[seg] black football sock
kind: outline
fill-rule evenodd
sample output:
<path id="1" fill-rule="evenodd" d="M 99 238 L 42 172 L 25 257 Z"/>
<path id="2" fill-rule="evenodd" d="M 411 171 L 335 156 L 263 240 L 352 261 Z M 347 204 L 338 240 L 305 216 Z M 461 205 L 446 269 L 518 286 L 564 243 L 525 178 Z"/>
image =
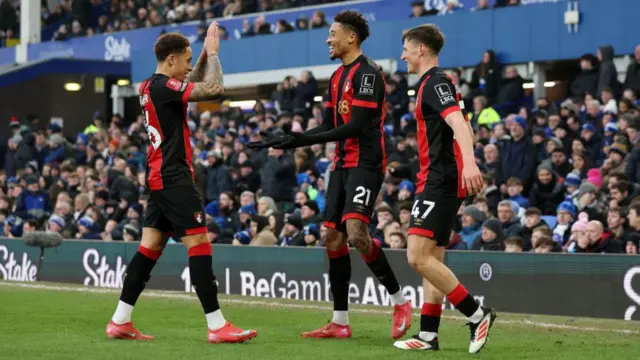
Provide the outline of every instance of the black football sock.
<path id="1" fill-rule="evenodd" d="M 334 251 L 327 250 L 329 258 L 329 277 L 334 304 L 334 311 L 348 311 L 348 292 L 351 275 L 351 264 L 348 245 L 341 249 Z"/>
<path id="2" fill-rule="evenodd" d="M 478 303 L 468 292 L 461 284 L 458 284 L 456 288 L 452 292 L 447 295 L 447 299 L 464 315 L 472 321 L 470 322 L 478 322 L 482 319 L 482 315 L 478 320 L 477 318 L 479 314 L 480 306 Z"/>
<path id="3" fill-rule="evenodd" d="M 442 304 L 424 303 L 421 310 L 420 327 L 420 337 L 427 341 L 433 340 L 437 335 L 439 328 L 442 311 Z"/>
<path id="4" fill-rule="evenodd" d="M 155 251 L 139 246 L 138 252 L 133 257 L 126 270 L 120 300 L 125 303 L 134 306 L 150 278 L 150 274 L 162 252 Z"/>
<path id="5" fill-rule="evenodd" d="M 386 289 L 389 294 L 395 294 L 400 291 L 400 287 L 394 273 L 389 264 L 385 254 L 380 247 L 375 241 L 372 241 L 368 254 L 361 253 L 362 257 L 375 276 Z"/>
<path id="6" fill-rule="evenodd" d="M 218 294 L 216 280 L 212 267 L 212 251 L 210 243 L 204 243 L 192 247 L 188 249 L 189 261 L 189 267 L 192 286 L 194 287 L 205 314 L 208 314 L 220 309 L 217 294 Z"/>

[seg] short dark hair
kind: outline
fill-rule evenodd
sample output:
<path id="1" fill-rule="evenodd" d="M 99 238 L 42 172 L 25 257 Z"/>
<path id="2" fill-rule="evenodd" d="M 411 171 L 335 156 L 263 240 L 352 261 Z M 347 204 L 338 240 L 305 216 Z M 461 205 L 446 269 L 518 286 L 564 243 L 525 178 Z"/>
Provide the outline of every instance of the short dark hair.
<path id="1" fill-rule="evenodd" d="M 619 181 L 628 181 L 628 177 L 624 173 L 620 172 L 613 172 L 609 174 L 609 178 L 615 178 Z"/>
<path id="2" fill-rule="evenodd" d="M 160 62 L 165 61 L 168 56 L 172 54 L 180 53 L 184 53 L 190 45 L 189 39 L 183 35 L 178 33 L 165 33 L 158 38 L 154 46 L 154 50 L 157 61 Z"/>
<path id="3" fill-rule="evenodd" d="M 554 247 L 555 244 L 553 238 L 545 235 L 546 236 L 541 236 L 538 240 L 538 241 L 535 247 L 536 249 L 541 247 L 544 246 L 549 246 Z"/>
<path id="4" fill-rule="evenodd" d="M 511 236 L 504 240 L 504 244 L 507 245 L 514 245 L 520 247 L 522 250 L 524 247 L 524 242 L 522 238 L 518 236 Z"/>
<path id="5" fill-rule="evenodd" d="M 355 11 L 342 11 L 335 15 L 334 21 L 341 24 L 346 27 L 355 32 L 358 37 L 359 45 L 363 42 L 369 37 L 370 33 L 370 29 L 367 20 L 363 16 L 363 15 Z"/>
<path id="6" fill-rule="evenodd" d="M 435 55 L 438 55 L 443 47 L 444 46 L 445 38 L 443 34 L 435 24 L 423 24 L 425 25 L 420 25 L 413 28 L 404 32 L 402 38 L 403 42 L 407 40 L 412 41 L 416 41 L 423 44 L 432 50 Z"/>
<path id="7" fill-rule="evenodd" d="M 553 236 L 553 232 L 552 231 L 548 226 L 544 225 L 542 225 L 535 227 L 533 230 L 533 232 L 539 231 L 540 233 L 541 231 L 544 236 L 552 237 Z"/>
<path id="8" fill-rule="evenodd" d="M 634 210 L 636 216 L 639 216 L 640 214 L 640 203 L 633 203 L 629 206 L 627 214 L 632 210 Z"/>
<path id="9" fill-rule="evenodd" d="M 611 189 L 615 189 L 622 193 L 629 192 L 630 186 L 630 185 L 627 181 L 623 180 L 621 180 L 611 187 L 613 188 Z"/>
<path id="10" fill-rule="evenodd" d="M 525 212 L 525 216 L 535 215 L 540 216 L 542 215 L 541 211 L 539 208 L 535 207 L 528 207 Z"/>

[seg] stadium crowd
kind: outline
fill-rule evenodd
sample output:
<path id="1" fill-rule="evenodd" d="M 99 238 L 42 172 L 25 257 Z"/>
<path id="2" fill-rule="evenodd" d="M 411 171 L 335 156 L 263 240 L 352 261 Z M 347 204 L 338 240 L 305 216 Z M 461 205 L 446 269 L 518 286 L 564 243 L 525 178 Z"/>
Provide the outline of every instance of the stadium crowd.
<path id="1" fill-rule="evenodd" d="M 43 26 L 59 26 L 52 39 L 42 39 L 60 41 L 97 34 L 108 33 L 197 21 L 205 22 L 215 18 L 219 18 L 306 6 L 340 2 L 344 0 L 192 0 L 186 1 L 154 0 L 147 1 L 103 0 L 62 0 L 56 3 L 42 2 L 41 17 Z M 324 13 L 318 10 L 313 12 L 311 19 L 301 15 L 294 23 L 281 19 L 274 24 L 267 23 L 264 16 L 244 20 L 240 37 L 287 32 L 328 27 Z M 519 5 L 520 0 L 496 0 L 493 6 L 486 0 L 477 0 L 477 6 L 470 9 L 463 8 L 457 0 L 446 0 L 433 5 L 424 1 L 414 1 L 411 5 L 410 17 L 420 17 L 434 15 L 445 15 L 460 11 L 479 11 L 494 8 Z M 0 0 L 0 46 L 15 46 L 19 41 L 20 0 Z M 221 36 L 224 40 L 229 38 L 229 31 L 222 26 Z"/>
<path id="2" fill-rule="evenodd" d="M 500 67 L 492 51 L 487 51 L 467 82 L 456 69 L 452 72 L 464 97 L 468 116 L 476 132 L 476 159 L 485 176 L 485 187 L 479 195 L 468 198 L 460 209 L 449 247 L 455 250 L 618 253 L 637 254 L 640 236 L 640 100 L 640 45 L 628 67 L 624 84 L 617 81 L 612 49 L 605 46 L 580 58 L 581 73 L 571 84 L 571 95 L 559 103 L 537 98 L 533 108 L 525 107 L 522 79 L 513 66 Z M 257 102 L 248 114 L 224 101 L 219 112 L 201 112 L 195 103 L 190 105 L 188 122 L 194 159 L 194 178 L 203 198 L 211 242 L 239 245 L 323 246 L 322 212 L 335 149 L 334 144 L 318 145 L 292 151 L 269 149 L 251 152 L 246 145 L 261 138 L 260 131 L 300 132 L 323 123 L 323 105 L 313 101 L 320 91 L 312 73 L 305 71 L 297 78 L 290 76 L 278 85 L 268 102 Z M 125 118 L 117 114 L 107 120 L 98 112 L 84 131 L 69 139 L 57 123 L 44 124 L 37 116 L 10 119 L 9 130 L 0 132 L 0 216 L 3 226 L 0 236 L 17 237 L 34 230 L 57 231 L 67 238 L 113 241 L 139 241 L 148 194 L 144 191 L 147 136 L 142 115 Z M 414 179 L 418 169 L 416 136 L 415 99 L 408 95 L 410 89 L 403 73 L 390 74 L 386 83 L 387 121 L 384 126 L 388 158 L 388 170 L 370 227 L 371 236 L 384 247 L 405 248 L 415 189 Z"/>

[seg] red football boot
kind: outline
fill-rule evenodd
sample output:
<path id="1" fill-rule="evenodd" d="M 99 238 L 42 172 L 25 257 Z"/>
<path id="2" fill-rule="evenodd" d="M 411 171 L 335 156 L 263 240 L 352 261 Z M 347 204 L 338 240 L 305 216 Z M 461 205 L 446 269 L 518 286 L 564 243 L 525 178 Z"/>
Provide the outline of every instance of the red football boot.
<path id="1" fill-rule="evenodd" d="M 130 322 L 123 324 L 117 324 L 112 321 L 110 321 L 106 329 L 106 334 L 109 339 L 141 340 L 154 340 L 154 337 L 142 334 L 139 330 L 136 329 L 132 322 Z"/>
<path id="2" fill-rule="evenodd" d="M 392 331 L 391 332 L 393 339 L 398 339 L 404 336 L 411 326 L 412 314 L 413 307 L 408 300 L 405 304 L 399 305 L 395 305 L 394 308 Z"/>
<path id="3" fill-rule="evenodd" d="M 349 325 L 339 325 L 332 322 L 316 330 L 302 333 L 301 336 L 304 338 L 331 338 L 340 339 L 351 338 L 352 336 L 351 330 Z"/>
<path id="4" fill-rule="evenodd" d="M 231 322 L 226 322 L 224 326 L 217 330 L 208 329 L 208 342 L 213 344 L 214 343 L 241 343 L 256 337 L 258 333 L 254 330 L 244 330 L 233 326 Z"/>

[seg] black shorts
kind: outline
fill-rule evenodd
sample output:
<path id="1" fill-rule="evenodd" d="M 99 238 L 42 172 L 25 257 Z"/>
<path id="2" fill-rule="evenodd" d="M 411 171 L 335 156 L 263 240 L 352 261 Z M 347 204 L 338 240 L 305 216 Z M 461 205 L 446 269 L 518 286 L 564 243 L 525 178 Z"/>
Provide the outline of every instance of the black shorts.
<path id="1" fill-rule="evenodd" d="M 199 234 L 207 232 L 206 219 L 203 208 L 203 203 L 200 194 L 196 188 L 191 186 L 186 186 L 182 187 L 176 187 L 155 191 L 150 191 L 149 198 L 144 220 L 144 227 L 148 227 L 157 229 L 165 233 L 173 233 L 172 236 L 179 238 L 189 235 Z"/>
<path id="2" fill-rule="evenodd" d="M 456 190 L 433 189 L 427 186 L 421 193 L 416 194 L 411 213 L 411 217 L 408 235 L 417 235 L 426 237 L 437 242 L 437 246 L 447 246 L 449 242 L 451 231 L 457 218 L 457 213 L 464 199 L 459 197 Z"/>
<path id="3" fill-rule="evenodd" d="M 381 171 L 377 171 L 361 168 L 349 168 L 336 170 L 331 173 L 327 190 L 327 194 L 326 205 L 324 215 L 324 225 L 342 232 L 346 232 L 346 225 L 345 223 L 347 219 L 359 219 L 369 225 L 374 209 L 375 203 L 380 191 L 383 180 L 383 175 Z"/>

